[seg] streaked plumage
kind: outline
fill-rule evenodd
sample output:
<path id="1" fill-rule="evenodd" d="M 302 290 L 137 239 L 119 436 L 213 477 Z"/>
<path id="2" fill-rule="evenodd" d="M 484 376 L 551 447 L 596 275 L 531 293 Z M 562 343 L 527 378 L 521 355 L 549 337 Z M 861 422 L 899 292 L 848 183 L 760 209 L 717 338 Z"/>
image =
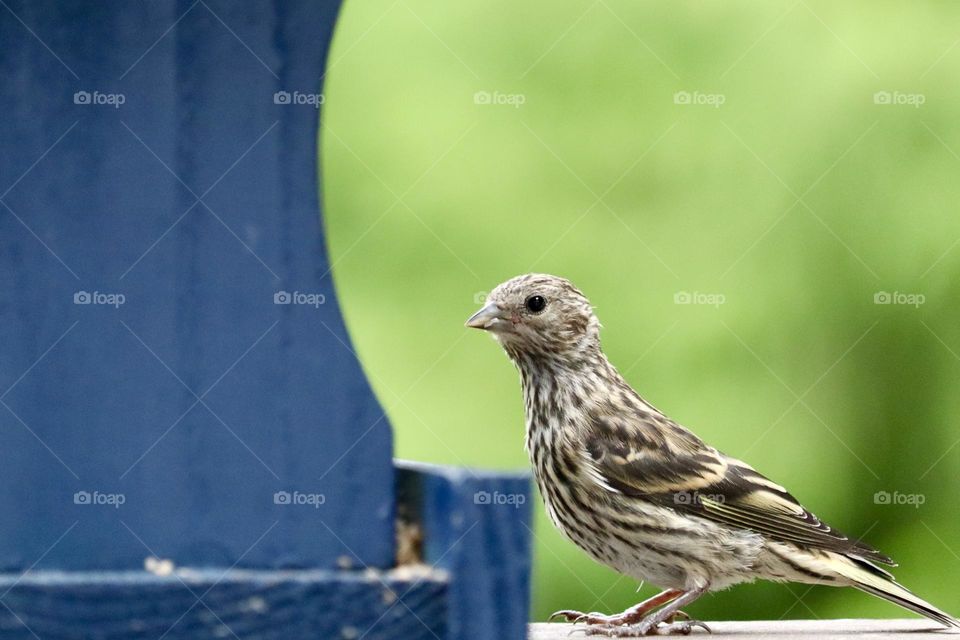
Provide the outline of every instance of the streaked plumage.
<path id="1" fill-rule="evenodd" d="M 586 621 L 588 632 L 609 635 L 641 635 L 653 632 L 689 632 L 696 621 L 673 622 L 680 608 L 706 592 L 757 579 L 851 586 L 892 601 L 947 626 L 960 627 L 958 621 L 899 586 L 879 564 L 893 564 L 890 558 L 861 542 L 851 539 L 820 521 L 783 488 L 744 463 L 721 453 L 648 403 L 630 387 L 601 351 L 598 321 L 586 297 L 567 280 L 549 275 L 527 274 L 502 283 L 488 296 L 486 306 L 469 319 L 466 325 L 490 331 L 520 371 L 526 416 L 526 447 L 550 519 L 564 534 L 596 560 L 633 578 L 665 588 L 666 592 L 617 616 L 560 612 L 565 618 Z"/>

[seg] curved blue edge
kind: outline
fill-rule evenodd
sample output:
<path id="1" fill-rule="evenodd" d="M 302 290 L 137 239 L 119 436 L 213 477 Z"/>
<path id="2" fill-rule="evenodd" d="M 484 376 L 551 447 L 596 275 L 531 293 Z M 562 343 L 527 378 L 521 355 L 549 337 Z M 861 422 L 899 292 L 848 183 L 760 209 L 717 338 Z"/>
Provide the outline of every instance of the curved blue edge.
<path id="1" fill-rule="evenodd" d="M 0 131 L 0 447 L 0 511 L 16 516 L 0 519 L 0 569 L 137 570 L 152 553 L 190 566 L 293 567 L 390 567 L 394 559 L 392 442 L 390 428 L 354 353 L 337 304 L 319 211 L 317 96 L 339 3 L 308 0 L 97 1 L 10 0 L 0 12 L 0 107 L 6 123 Z"/>
<path id="2" fill-rule="evenodd" d="M 319 85 L 340 3 L 309 0 L 95 0 L 66 4 L 51 0 L 8 0 L 0 15 L 0 105 L 6 124 L 0 131 L 0 452 L 0 593 L 0 636 L 14 638 L 194 638 L 236 633 L 245 638 L 522 638 L 527 631 L 530 562 L 530 490 L 528 477 L 392 461 L 391 428 L 359 365 L 337 305 L 316 190 Z M 421 565 L 394 568 L 396 512 L 423 531 Z M 186 569 L 157 576 L 141 570 L 154 555 Z"/>

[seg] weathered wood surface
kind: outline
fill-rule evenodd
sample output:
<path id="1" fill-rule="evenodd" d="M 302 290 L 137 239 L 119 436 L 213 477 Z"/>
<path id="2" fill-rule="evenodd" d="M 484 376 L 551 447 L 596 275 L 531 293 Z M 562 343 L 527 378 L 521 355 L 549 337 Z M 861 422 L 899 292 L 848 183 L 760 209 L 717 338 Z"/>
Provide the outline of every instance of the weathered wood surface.
<path id="1" fill-rule="evenodd" d="M 403 533 L 406 565 L 386 571 L 358 566 L 348 570 L 254 570 L 232 567 L 195 569 L 154 563 L 154 571 L 96 572 L 36 570 L 0 575 L 0 638 L 58 640 L 187 640 L 224 637 L 251 640 L 387 640 L 515 640 L 525 636 L 528 611 L 530 550 L 530 482 L 527 474 L 504 474 L 400 462 L 398 473 L 398 507 L 410 532 Z M 493 496 L 511 496 L 513 505 Z"/>
<path id="2" fill-rule="evenodd" d="M 958 635 L 944 630 L 933 622 L 921 619 L 839 619 L 831 620 L 751 621 L 708 622 L 712 635 L 700 629 L 695 629 L 691 635 L 732 639 L 756 640 L 762 638 L 774 638 L 778 640 L 821 640 L 825 638 L 837 639 L 862 640 L 873 638 L 888 640 L 900 639 L 907 640 L 920 640 L 924 638 L 937 638 L 942 639 Z M 529 640 L 563 640 L 586 636 L 578 631 L 584 626 L 561 623 L 536 623 L 529 626 Z"/>
<path id="3" fill-rule="evenodd" d="M 415 570 L 344 572 L 324 571 L 177 570 L 165 577 L 137 572 L 38 572 L 25 575 L 0 575 L 0 638 L 7 640 L 193 640 L 204 638 L 241 638 L 245 640 L 385 640 L 398 637 L 407 640 L 433 640 L 449 638 L 446 628 L 447 579 L 444 573 L 422 568 Z"/>

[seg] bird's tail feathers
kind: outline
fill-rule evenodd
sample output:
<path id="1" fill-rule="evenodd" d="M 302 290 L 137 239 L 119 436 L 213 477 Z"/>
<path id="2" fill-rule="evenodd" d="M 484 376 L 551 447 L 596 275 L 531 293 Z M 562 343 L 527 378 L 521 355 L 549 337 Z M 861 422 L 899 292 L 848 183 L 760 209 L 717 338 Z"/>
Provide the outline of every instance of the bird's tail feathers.
<path id="1" fill-rule="evenodd" d="M 904 587 L 893 580 L 890 574 L 866 561 L 855 557 L 843 556 L 847 562 L 839 561 L 834 563 L 834 570 L 839 574 L 850 581 L 851 586 L 894 603 L 902 607 L 931 619 L 946 627 L 960 628 L 960 621 L 920 598 Z"/>

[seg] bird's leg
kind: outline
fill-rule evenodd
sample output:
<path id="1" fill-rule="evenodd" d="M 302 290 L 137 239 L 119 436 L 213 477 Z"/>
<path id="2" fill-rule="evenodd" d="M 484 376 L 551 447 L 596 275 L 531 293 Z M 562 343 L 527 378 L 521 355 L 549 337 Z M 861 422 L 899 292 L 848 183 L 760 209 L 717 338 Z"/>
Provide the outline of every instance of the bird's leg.
<path id="1" fill-rule="evenodd" d="M 656 608 L 666 604 L 681 595 L 684 591 L 672 589 L 662 592 L 637 604 L 621 613 L 616 615 L 606 615 L 598 613 L 585 613 L 573 610 L 560 610 L 550 616 L 550 620 L 557 617 L 563 617 L 569 622 L 583 622 L 588 625 L 616 626 L 633 624 L 642 620 L 649 613 Z"/>
<path id="2" fill-rule="evenodd" d="M 709 632 L 710 630 L 703 622 L 689 619 L 678 622 L 672 622 L 679 613 L 680 608 L 691 603 L 705 593 L 708 585 L 704 586 L 685 592 L 674 598 L 666 605 L 643 618 L 639 623 L 626 626 L 589 627 L 585 630 L 588 635 L 601 635 L 611 637 L 637 637 L 655 633 L 670 634 L 674 633 L 687 635 L 696 627 L 700 627 Z"/>

